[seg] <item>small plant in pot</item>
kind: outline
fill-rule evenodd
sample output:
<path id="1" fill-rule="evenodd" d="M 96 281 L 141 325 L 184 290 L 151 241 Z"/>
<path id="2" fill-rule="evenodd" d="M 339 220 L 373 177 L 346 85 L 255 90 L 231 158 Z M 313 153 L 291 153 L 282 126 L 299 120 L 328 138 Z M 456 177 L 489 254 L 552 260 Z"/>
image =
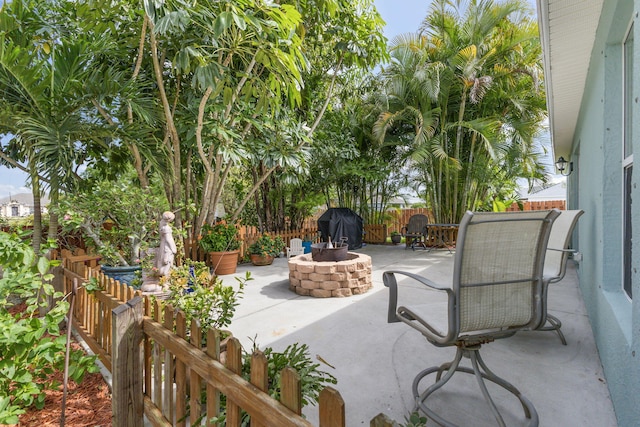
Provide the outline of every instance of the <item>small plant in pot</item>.
<path id="1" fill-rule="evenodd" d="M 394 244 L 398 244 L 402 242 L 401 241 L 402 237 L 400 233 L 396 231 L 392 231 L 390 234 L 392 243 Z"/>
<path id="2" fill-rule="evenodd" d="M 236 225 L 222 220 L 213 225 L 205 224 L 202 229 L 202 233 L 199 237 L 199 246 L 206 252 L 210 254 L 210 259 L 216 275 L 231 274 L 235 273 L 237 265 L 240 245 L 240 239 Z"/>
<path id="3" fill-rule="evenodd" d="M 253 265 L 268 265 L 272 264 L 274 258 L 280 254 L 284 250 L 285 246 L 284 242 L 280 236 L 272 237 L 267 234 L 263 234 L 257 241 L 249 246 L 249 252 Z"/>

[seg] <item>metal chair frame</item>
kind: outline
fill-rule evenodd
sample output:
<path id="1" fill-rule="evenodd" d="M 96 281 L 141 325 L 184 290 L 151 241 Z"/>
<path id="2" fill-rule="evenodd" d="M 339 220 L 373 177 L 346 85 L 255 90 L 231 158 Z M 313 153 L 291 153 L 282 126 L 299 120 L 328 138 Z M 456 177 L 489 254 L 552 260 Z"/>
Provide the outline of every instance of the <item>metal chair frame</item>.
<path id="1" fill-rule="evenodd" d="M 561 281 L 565 275 L 569 255 L 577 251 L 569 248 L 571 237 L 579 219 L 584 214 L 584 210 L 566 210 L 561 212 L 559 217 L 553 224 L 550 235 L 545 259 L 544 270 L 543 311 L 545 318 L 541 325 L 535 331 L 555 331 L 558 335 L 563 345 L 567 345 L 567 341 L 561 329 L 563 323 L 555 316 L 547 313 L 549 285 Z"/>
<path id="2" fill-rule="evenodd" d="M 427 227 L 429 220 L 427 216 L 423 214 L 415 214 L 410 217 L 407 225 L 401 229 L 401 233 L 405 238 L 406 245 L 405 249 L 410 247 L 413 251 L 417 245 L 421 246 L 425 249 L 427 249 L 425 238 L 427 234 Z"/>
<path id="3" fill-rule="evenodd" d="M 547 211 L 496 213 L 466 213 L 461 222 L 455 259 L 452 286 L 440 286 L 426 278 L 409 272 L 389 271 L 383 273 L 384 284 L 390 289 L 388 322 L 403 322 L 420 332 L 431 343 L 437 346 L 457 346 L 457 353 L 452 361 L 423 370 L 414 379 L 412 389 L 415 400 L 415 410 L 420 410 L 441 426 L 452 427 L 456 425 L 437 414 L 428 404 L 429 397 L 447 383 L 457 371 L 474 375 L 482 393 L 499 426 L 505 426 L 505 422 L 487 388 L 485 381 L 490 381 L 510 392 L 519 400 L 530 426 L 537 426 L 539 422 L 537 413 L 531 402 L 523 396 L 515 386 L 493 373 L 484 362 L 479 352 L 481 345 L 514 335 L 518 330 L 538 328 L 544 322 L 542 295 L 544 287 L 543 272 L 544 258 L 552 223 L 559 214 L 558 210 Z M 441 332 L 410 307 L 398 306 L 398 284 L 395 275 L 404 275 L 430 288 L 447 293 L 448 326 L 446 332 Z M 423 391 L 419 391 L 421 380 L 436 372 L 435 382 Z M 472 368 L 459 366 L 463 356 L 470 358 Z"/>

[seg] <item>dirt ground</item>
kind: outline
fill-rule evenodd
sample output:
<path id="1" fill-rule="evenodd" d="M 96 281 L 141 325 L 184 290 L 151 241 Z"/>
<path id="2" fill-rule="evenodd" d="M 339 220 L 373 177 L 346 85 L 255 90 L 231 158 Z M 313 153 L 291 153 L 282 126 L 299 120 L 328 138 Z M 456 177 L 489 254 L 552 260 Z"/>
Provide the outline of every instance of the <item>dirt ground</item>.
<path id="1" fill-rule="evenodd" d="M 86 374 L 82 382 L 78 384 L 70 380 L 67 394 L 64 427 L 106 427 L 112 425 L 111 393 L 107 384 L 100 373 Z M 39 410 L 34 408 L 29 410 L 19 418 L 19 427 L 56 427 L 61 426 L 61 413 L 63 390 L 62 382 L 63 376 L 63 371 L 57 371 L 52 374 L 50 379 L 55 380 L 61 384 L 58 389 L 47 390 L 44 409 Z M 8 311 L 10 312 L 21 311 L 25 309 L 24 304 L 18 304 Z M 72 349 L 81 349 L 81 346 L 73 340 Z"/>
<path id="2" fill-rule="evenodd" d="M 80 385 L 70 381 L 66 403 L 65 420 L 65 426 L 72 427 L 104 427 L 112 425 L 111 394 L 107 385 L 100 373 L 87 374 Z M 61 425 L 62 384 L 59 390 L 48 390 L 46 394 L 45 407 L 41 410 L 33 409 L 20 416 L 19 427 L 57 427 Z M 61 372 L 57 372 L 55 375 L 61 384 L 63 376 Z"/>

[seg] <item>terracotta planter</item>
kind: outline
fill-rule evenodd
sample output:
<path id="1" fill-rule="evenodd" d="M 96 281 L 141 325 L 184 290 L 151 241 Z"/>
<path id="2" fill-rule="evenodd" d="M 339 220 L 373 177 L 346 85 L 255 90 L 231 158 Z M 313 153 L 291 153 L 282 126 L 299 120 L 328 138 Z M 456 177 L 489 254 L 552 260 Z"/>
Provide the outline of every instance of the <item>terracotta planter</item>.
<path id="1" fill-rule="evenodd" d="M 269 255 L 265 256 L 263 256 L 259 254 L 251 254 L 250 257 L 251 261 L 253 265 L 260 266 L 269 265 L 273 263 L 274 257 Z"/>
<path id="2" fill-rule="evenodd" d="M 236 272 L 236 266 L 237 268 L 239 249 L 234 251 L 220 252 L 210 252 L 210 256 L 211 264 L 214 269 L 214 274 L 221 275 L 232 274 Z"/>

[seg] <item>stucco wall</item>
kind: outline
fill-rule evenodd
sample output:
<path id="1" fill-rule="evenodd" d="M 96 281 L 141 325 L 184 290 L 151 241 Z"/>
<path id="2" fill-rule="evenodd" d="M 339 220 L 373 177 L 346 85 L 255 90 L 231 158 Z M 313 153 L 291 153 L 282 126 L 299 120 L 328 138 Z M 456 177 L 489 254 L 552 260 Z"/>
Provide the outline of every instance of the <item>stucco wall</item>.
<path id="1" fill-rule="evenodd" d="M 622 152 L 622 43 L 632 18 L 638 20 L 631 0 L 605 1 L 590 66 L 573 147 L 572 159 L 577 169 L 570 178 L 568 200 L 569 208 L 582 208 L 585 212 L 578 226 L 579 251 L 584 255 L 579 267 L 580 283 L 620 426 L 640 426 L 640 407 L 638 401 L 640 394 L 640 356 L 638 345 L 640 338 L 640 282 L 635 272 L 633 279 L 634 303 L 627 297 L 622 288 L 622 249 L 623 233 Z M 636 185 L 640 176 L 640 104 L 636 98 L 633 122 L 638 124 L 634 130 L 633 150 L 637 157 L 634 177 L 633 201 L 633 241 L 640 242 L 640 189 Z M 640 98 L 640 21 L 634 24 L 634 93 Z M 635 244 L 633 267 L 637 269 L 640 259 L 640 245 Z"/>

